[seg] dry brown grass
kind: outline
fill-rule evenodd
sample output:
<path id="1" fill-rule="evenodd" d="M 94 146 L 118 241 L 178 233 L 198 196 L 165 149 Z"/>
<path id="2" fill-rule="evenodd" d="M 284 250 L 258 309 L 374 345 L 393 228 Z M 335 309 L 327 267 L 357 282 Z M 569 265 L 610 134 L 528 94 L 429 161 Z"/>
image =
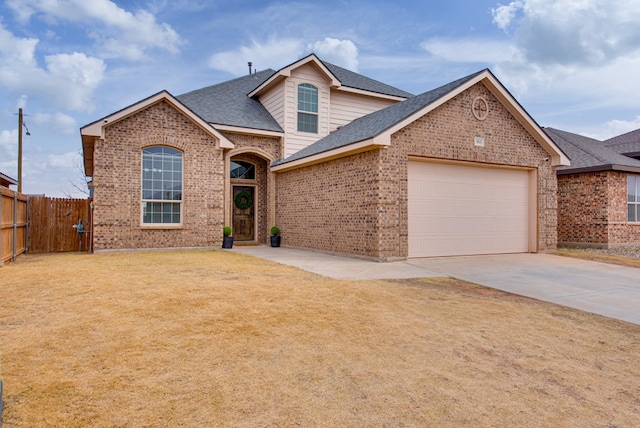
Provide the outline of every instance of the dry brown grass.
<path id="1" fill-rule="evenodd" d="M 220 251 L 188 251 L 125 254 L 26 256 L 0 269 L 0 326 L 5 397 L 4 428 L 18 426 L 103 427 L 110 426 L 438 426 L 636 426 L 640 420 L 640 327 L 444 278 L 401 281 L 338 281 L 251 257 Z"/>
<path id="2" fill-rule="evenodd" d="M 614 254 L 603 254 L 592 251 L 587 248 L 558 248 L 554 254 L 562 256 L 570 257 L 600 262 L 607 263 L 636 268 L 640 268 L 640 258 L 623 256 Z"/>

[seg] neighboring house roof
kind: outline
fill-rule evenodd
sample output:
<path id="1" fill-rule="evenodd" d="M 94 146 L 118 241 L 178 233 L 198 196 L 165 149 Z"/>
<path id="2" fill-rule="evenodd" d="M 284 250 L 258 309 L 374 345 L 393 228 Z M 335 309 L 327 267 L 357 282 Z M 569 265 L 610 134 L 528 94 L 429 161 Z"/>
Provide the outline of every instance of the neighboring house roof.
<path id="1" fill-rule="evenodd" d="M 613 170 L 633 172 L 640 172 L 640 161 L 626 156 L 619 153 L 607 146 L 601 141 L 576 134 L 552 128 L 544 128 L 544 130 L 550 137 L 568 155 L 571 160 L 571 166 L 565 166 L 558 168 L 557 174 L 561 175 L 584 172 L 608 171 Z"/>
<path id="2" fill-rule="evenodd" d="M 640 156 L 640 129 L 635 130 L 610 139 L 604 141 L 604 144 L 608 147 L 610 147 L 617 152 L 628 156 L 635 157 Z"/>
<path id="3" fill-rule="evenodd" d="M 18 181 L 0 172 L 0 186 L 7 187 L 9 187 L 9 185 L 17 185 Z"/>
<path id="4" fill-rule="evenodd" d="M 277 160 L 272 163 L 273 170 L 282 170 L 308 163 L 366 150 L 379 146 L 389 145 L 391 134 L 429 112 L 480 81 L 484 81 L 487 88 L 499 98 L 526 129 L 535 135 L 537 141 L 554 156 L 554 165 L 568 165 L 569 161 L 566 156 L 541 129 L 487 68 L 437 88 L 357 119 L 311 145 L 287 158 Z"/>
<path id="5" fill-rule="evenodd" d="M 324 73 L 329 80 L 331 87 L 350 92 L 363 93 L 372 93 L 399 101 L 413 96 L 412 94 L 394 87 L 340 67 L 320 60 L 315 54 L 311 54 L 279 70 L 250 92 L 248 96 L 253 97 L 259 95 L 262 91 L 290 76 L 293 70 L 307 64 L 313 64 Z"/>
<path id="6" fill-rule="evenodd" d="M 282 128 L 261 103 L 256 99 L 249 97 L 248 94 L 274 74 L 274 70 L 270 69 L 189 92 L 175 97 L 206 121 L 212 124 L 263 130 L 282 133 Z"/>

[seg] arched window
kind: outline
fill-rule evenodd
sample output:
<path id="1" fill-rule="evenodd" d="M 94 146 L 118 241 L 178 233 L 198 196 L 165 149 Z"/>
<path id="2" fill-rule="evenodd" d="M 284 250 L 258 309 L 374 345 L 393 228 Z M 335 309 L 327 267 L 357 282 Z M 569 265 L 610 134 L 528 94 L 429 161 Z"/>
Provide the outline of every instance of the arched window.
<path id="1" fill-rule="evenodd" d="M 297 128 L 299 132 L 318 133 L 318 89 L 313 85 L 305 83 L 298 86 L 298 124 Z"/>
<path id="2" fill-rule="evenodd" d="M 255 165 L 249 162 L 243 161 L 231 161 L 230 166 L 230 178 L 239 179 L 244 179 L 255 180 Z"/>
<path id="3" fill-rule="evenodd" d="M 157 146 L 143 149 L 142 158 L 142 223 L 146 225 L 163 224 L 172 224 L 177 225 L 181 224 L 181 218 L 183 178 L 183 156 L 180 151 L 167 147 Z"/>

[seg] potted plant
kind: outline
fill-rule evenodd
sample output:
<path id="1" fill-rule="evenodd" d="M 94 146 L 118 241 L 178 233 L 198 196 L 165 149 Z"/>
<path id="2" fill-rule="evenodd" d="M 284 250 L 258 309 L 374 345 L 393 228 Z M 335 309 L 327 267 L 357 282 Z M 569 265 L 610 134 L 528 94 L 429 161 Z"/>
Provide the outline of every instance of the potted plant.
<path id="1" fill-rule="evenodd" d="M 277 226 L 273 226 L 270 231 L 271 231 L 271 238 L 270 236 L 271 247 L 280 247 L 281 240 L 280 231 L 278 227 Z"/>
<path id="2" fill-rule="evenodd" d="M 232 248 L 233 244 L 233 238 L 234 237 L 230 236 L 232 231 L 231 227 L 227 226 L 223 227 L 223 239 L 222 248 Z"/>

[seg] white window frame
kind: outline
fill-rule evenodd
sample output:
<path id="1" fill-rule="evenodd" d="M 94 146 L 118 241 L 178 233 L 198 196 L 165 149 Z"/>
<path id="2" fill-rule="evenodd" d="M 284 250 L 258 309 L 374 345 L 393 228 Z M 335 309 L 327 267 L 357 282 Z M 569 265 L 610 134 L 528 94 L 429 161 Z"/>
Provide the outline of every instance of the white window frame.
<path id="1" fill-rule="evenodd" d="M 319 89 L 315 85 L 308 83 L 302 83 L 297 86 L 297 119 L 296 128 L 298 132 L 301 132 L 314 134 L 318 134 L 319 124 L 319 116 L 318 112 L 319 108 L 319 101 L 320 93 Z M 300 106 L 300 93 L 301 89 L 308 90 L 312 89 L 315 90 L 316 101 L 315 104 L 315 111 L 311 110 L 301 109 Z M 312 131 L 301 129 L 300 125 L 300 121 L 301 115 L 307 115 L 305 116 L 315 117 L 315 131 Z"/>
<path id="2" fill-rule="evenodd" d="M 636 175 L 628 174 L 627 177 L 627 222 L 632 223 L 640 223 L 640 175 Z M 632 205 L 634 209 L 634 215 L 635 219 L 631 221 L 631 217 Z M 633 193 L 633 197 L 633 201 L 630 200 L 631 193 Z M 632 182 L 633 180 L 633 192 L 631 190 Z"/>
<path id="3" fill-rule="evenodd" d="M 141 226 L 147 228 L 182 228 L 184 215 L 183 211 L 184 193 L 184 152 L 175 148 L 167 146 L 158 145 L 156 146 L 150 146 L 142 148 L 141 165 L 141 198 L 140 221 Z M 150 172 L 145 170 L 145 150 L 159 148 L 171 150 L 180 154 L 180 199 L 167 199 L 145 198 L 145 172 Z M 179 209 L 179 222 L 158 222 L 160 223 L 145 222 L 145 212 L 149 203 L 178 205 Z M 173 183 L 173 179 L 169 183 Z M 170 171 L 174 173 L 177 171 Z M 170 215 L 176 215 L 174 213 Z"/>

